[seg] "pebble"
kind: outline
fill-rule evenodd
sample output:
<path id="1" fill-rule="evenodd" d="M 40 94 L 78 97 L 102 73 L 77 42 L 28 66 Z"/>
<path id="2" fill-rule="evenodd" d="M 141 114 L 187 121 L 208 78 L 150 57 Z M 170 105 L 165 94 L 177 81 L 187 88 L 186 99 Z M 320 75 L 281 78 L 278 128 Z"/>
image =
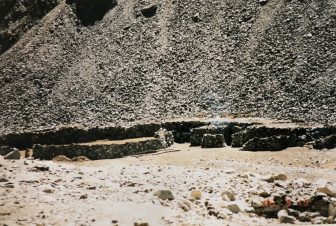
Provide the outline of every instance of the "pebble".
<path id="1" fill-rule="evenodd" d="M 240 201 L 235 201 L 230 203 L 227 205 L 227 209 L 228 209 L 233 213 L 237 213 L 241 212 L 246 211 L 247 207 L 248 208 L 247 204 L 243 201 L 238 200 Z"/>
<path id="2" fill-rule="evenodd" d="M 185 211 L 189 211 L 190 209 L 191 208 L 184 203 L 185 202 L 178 201 L 177 203 L 179 207 Z"/>
<path id="3" fill-rule="evenodd" d="M 135 221 L 134 226 L 149 226 L 149 223 L 145 222 L 136 222 Z"/>
<path id="4" fill-rule="evenodd" d="M 235 200 L 235 196 L 233 192 L 227 191 L 223 191 L 221 195 L 223 200 L 226 201 L 233 201 Z"/>
<path id="5" fill-rule="evenodd" d="M 191 197 L 192 197 L 197 200 L 200 200 L 202 196 L 202 192 L 198 190 L 195 190 L 191 192 Z"/>
<path id="6" fill-rule="evenodd" d="M 51 193 L 55 192 L 51 189 L 46 189 L 44 190 L 43 191 L 43 192 L 47 193 Z"/>
<path id="7" fill-rule="evenodd" d="M 156 192 L 155 195 L 161 199 L 164 200 L 173 200 L 174 198 L 174 197 L 173 193 L 169 190 L 160 190 Z"/>
<path id="8" fill-rule="evenodd" d="M 8 182 L 9 180 L 5 178 L 0 178 L 0 182 Z"/>

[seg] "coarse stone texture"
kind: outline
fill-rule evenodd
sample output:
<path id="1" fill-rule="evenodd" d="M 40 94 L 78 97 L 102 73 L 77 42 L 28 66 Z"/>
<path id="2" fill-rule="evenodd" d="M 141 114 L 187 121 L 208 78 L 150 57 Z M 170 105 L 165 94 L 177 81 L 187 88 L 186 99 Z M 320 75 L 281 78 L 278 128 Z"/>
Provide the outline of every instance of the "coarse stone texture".
<path id="1" fill-rule="evenodd" d="M 243 150 L 248 151 L 279 151 L 284 149 L 288 147 L 303 146 L 307 141 L 294 136 L 290 136 L 280 135 L 278 136 L 274 136 L 262 138 L 255 137 L 246 142 L 243 146 Z"/>
<path id="2" fill-rule="evenodd" d="M 173 144 L 173 137 L 171 132 L 163 130 L 159 130 L 155 138 L 143 138 L 139 140 L 136 139 L 132 140 L 132 139 L 123 141 L 115 142 L 106 140 L 89 143 L 76 144 L 58 145 L 37 145 L 39 144 L 33 146 L 33 157 L 38 159 L 51 160 L 59 155 L 63 155 L 69 158 L 73 158 L 79 156 L 84 156 L 92 160 L 105 159 L 110 159 L 123 157 L 129 155 L 148 153 L 157 151 L 157 150 L 166 148 Z"/>
<path id="3" fill-rule="evenodd" d="M 61 1 L 57 0 L 2 0 L 0 3 L 0 54 L 4 53 L 7 50 L 12 46 L 32 27 L 38 23 L 40 19 L 53 9 Z"/>
<path id="4" fill-rule="evenodd" d="M 299 125 L 291 127 L 272 126 L 262 125 L 252 125 L 242 130 L 232 134 L 232 147 L 240 147 L 244 146 L 244 149 L 253 151 L 258 150 L 281 150 L 290 147 L 297 146 L 301 146 L 310 141 L 321 139 L 326 139 L 323 137 L 336 133 L 336 126 L 322 126 L 318 127 L 304 126 Z"/>
<path id="5" fill-rule="evenodd" d="M 190 135 L 190 140 L 191 146 L 201 146 L 203 142 L 205 134 L 209 135 L 222 134 L 223 136 L 224 141 L 231 143 L 231 137 L 232 131 L 231 127 L 227 126 L 222 126 L 208 125 L 210 126 L 205 126 L 197 128 L 192 129 Z"/>
<path id="6" fill-rule="evenodd" d="M 109 140 L 120 140 L 145 137 L 152 137 L 161 128 L 171 131 L 176 142 L 181 143 L 189 141 L 190 132 L 192 128 L 203 126 L 209 124 L 208 122 L 200 121 L 170 121 L 172 122 L 153 123 L 137 124 L 130 126 L 119 126 L 115 127 L 111 126 L 89 128 L 77 127 L 68 127 L 54 128 L 45 130 L 17 133 L 11 133 L 1 136 L 0 137 L 0 145 L 21 148 L 30 148 L 35 144 L 48 145 L 53 144 L 53 145 L 77 143 L 108 139 Z"/>
<path id="7" fill-rule="evenodd" d="M 336 79 L 335 74 L 336 62 L 335 0 L 247 1 L 216 0 L 210 1 L 192 0 L 160 1 L 153 2 L 132 0 L 120 0 L 113 8 L 109 8 L 101 19 L 89 26 L 83 26 L 72 7 L 63 1 L 54 7 L 47 5 L 39 17 L 31 23 L 23 22 L 23 26 L 33 24 L 22 30 L 24 34 L 15 39 L 15 44 L 5 45 L 8 50 L 0 56 L 0 132 L 5 133 L 41 129 L 53 126 L 80 124 L 91 128 L 101 125 L 194 116 L 200 114 L 215 116 L 223 114 L 232 115 L 243 115 L 313 122 L 336 123 Z M 14 15 L 0 28 L 2 34 L 11 36 L 11 32 L 23 17 Z M 18 7 L 10 4 L 0 10 L 16 12 Z M 25 7 L 25 16 L 37 12 L 34 7 Z M 143 15 L 143 9 L 153 4 L 149 16 Z M 38 1 L 21 1 L 38 7 Z"/>
<path id="8" fill-rule="evenodd" d="M 216 148 L 223 147 L 225 146 L 224 135 L 220 134 L 204 134 L 202 140 L 201 148 Z"/>

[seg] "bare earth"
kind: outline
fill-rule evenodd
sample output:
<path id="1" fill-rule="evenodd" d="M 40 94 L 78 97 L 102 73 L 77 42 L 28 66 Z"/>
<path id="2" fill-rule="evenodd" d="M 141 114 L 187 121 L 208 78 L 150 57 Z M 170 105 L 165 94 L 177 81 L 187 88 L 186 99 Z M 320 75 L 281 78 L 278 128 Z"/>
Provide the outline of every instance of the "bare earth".
<path id="1" fill-rule="evenodd" d="M 248 201 L 251 196 L 263 190 L 273 192 L 280 188 L 262 180 L 260 177 L 277 173 L 285 173 L 288 177 L 287 183 L 292 183 L 300 177 L 310 182 L 323 178 L 336 183 L 336 159 L 335 150 L 319 151 L 307 148 L 290 148 L 280 152 L 243 152 L 236 148 L 202 149 L 198 147 L 191 147 L 187 144 L 177 144 L 158 153 L 139 156 L 131 156 L 120 159 L 69 163 L 32 160 L 20 160 L 16 161 L 0 159 L 0 178 L 9 180 L 0 183 L 0 223 L 7 225 L 132 225 L 136 222 L 145 222 L 151 225 L 277 225 L 278 219 L 267 219 L 257 216 L 253 213 L 241 213 L 233 214 L 223 207 L 225 203 L 220 196 L 223 191 L 232 191 L 238 200 Z M 160 189 L 172 191 L 175 198 L 171 201 L 159 199 L 154 193 Z M 216 211 L 220 212 L 223 220 L 209 214 L 205 202 L 211 203 Z M 191 190 L 198 190 L 202 192 L 201 200 L 190 201 Z M 48 171 L 33 170 L 35 166 L 50 166 Z M 180 208 L 182 202 L 190 204 L 190 210 L 186 211 Z M 302 196 L 309 195 L 310 189 L 301 191 Z"/>

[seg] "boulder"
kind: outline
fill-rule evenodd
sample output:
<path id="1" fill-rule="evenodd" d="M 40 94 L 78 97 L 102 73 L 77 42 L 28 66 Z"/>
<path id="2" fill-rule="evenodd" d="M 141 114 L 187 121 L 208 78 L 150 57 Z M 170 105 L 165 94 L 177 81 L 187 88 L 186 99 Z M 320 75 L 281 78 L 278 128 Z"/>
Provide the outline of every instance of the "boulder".
<path id="1" fill-rule="evenodd" d="M 15 160 L 16 160 L 20 159 L 21 155 L 19 151 L 20 150 L 15 149 L 15 150 L 11 152 L 4 156 L 4 159 Z"/>
<path id="2" fill-rule="evenodd" d="M 209 134 L 204 134 L 203 137 L 201 147 L 204 148 L 216 148 L 223 147 L 225 146 L 224 135 L 222 134 L 213 134 L 215 135 Z"/>
<path id="3" fill-rule="evenodd" d="M 336 148 L 336 134 L 335 134 L 322 138 L 319 139 L 314 142 L 313 147 L 316 149 L 331 149 Z"/>

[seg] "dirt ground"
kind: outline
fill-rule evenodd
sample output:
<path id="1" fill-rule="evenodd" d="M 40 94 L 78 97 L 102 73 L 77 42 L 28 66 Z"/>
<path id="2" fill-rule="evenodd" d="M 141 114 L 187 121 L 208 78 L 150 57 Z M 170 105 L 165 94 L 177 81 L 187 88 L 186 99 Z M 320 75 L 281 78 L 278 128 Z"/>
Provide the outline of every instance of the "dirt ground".
<path id="1" fill-rule="evenodd" d="M 153 154 L 131 156 L 120 159 L 67 163 L 61 162 L 30 160 L 5 160 L 0 156 L 0 222 L 4 225 L 134 225 L 142 222 L 151 225 L 278 225 L 278 219 L 267 219 L 258 216 L 253 213 L 240 213 L 234 214 L 222 207 L 226 205 L 220 196 L 223 191 L 232 191 L 238 200 L 248 201 L 251 195 L 263 190 L 273 191 L 277 189 L 260 179 L 264 176 L 279 173 L 284 173 L 289 177 L 285 183 L 294 183 L 298 178 L 302 178 L 311 183 L 322 178 L 336 184 L 336 159 L 335 150 L 319 151 L 307 148 L 291 148 L 278 152 L 247 152 L 234 148 L 202 149 L 198 147 L 191 147 L 187 144 L 176 144 L 169 148 Z M 170 190 L 174 196 L 174 201 L 162 200 L 153 194 L 159 190 Z M 221 213 L 221 218 L 209 214 L 206 203 L 211 203 L 215 210 Z M 193 200 L 189 198 L 192 190 L 201 191 L 202 196 L 200 200 Z M 307 190 L 297 191 L 299 195 L 306 196 L 313 191 Z M 181 208 L 181 202 L 189 205 L 187 212 Z M 46 166 L 50 169 L 42 168 L 38 166 Z"/>

